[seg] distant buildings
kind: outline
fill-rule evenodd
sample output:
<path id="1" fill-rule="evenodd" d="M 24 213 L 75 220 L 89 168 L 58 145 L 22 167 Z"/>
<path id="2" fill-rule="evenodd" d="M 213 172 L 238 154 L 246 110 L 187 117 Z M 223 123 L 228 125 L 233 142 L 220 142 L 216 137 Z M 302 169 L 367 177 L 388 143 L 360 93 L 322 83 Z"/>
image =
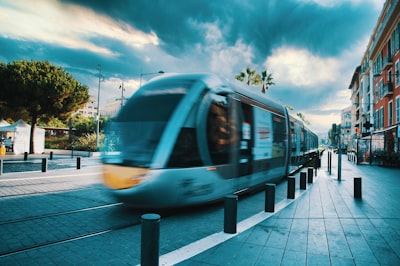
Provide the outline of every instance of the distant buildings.
<path id="1" fill-rule="evenodd" d="M 97 101 L 95 96 L 91 95 L 90 94 L 90 98 L 88 102 L 85 106 L 85 107 L 77 111 L 77 113 L 87 117 L 96 117 L 97 111 Z"/>
<path id="2" fill-rule="evenodd" d="M 95 96 L 91 95 L 89 100 L 85 107 L 77 111 L 77 113 L 82 115 L 86 117 L 91 117 L 96 118 L 97 112 L 97 101 Z M 104 116 L 105 117 L 113 117 L 117 114 L 121 107 L 121 100 L 120 99 L 106 103 L 105 108 L 100 110 L 100 117 Z M 125 97 L 124 100 L 126 99 Z"/>
<path id="3" fill-rule="evenodd" d="M 400 77 L 399 73 L 400 69 L 400 0 L 387 0 L 385 3 L 372 34 L 362 59 L 360 65 L 356 67 L 351 81 L 349 87 L 351 91 L 351 114 L 352 118 L 351 125 L 351 139 L 359 146 L 363 146 L 363 149 L 367 149 L 366 154 L 367 158 L 371 153 L 392 155 L 400 151 L 399 143 L 400 133 Z"/>

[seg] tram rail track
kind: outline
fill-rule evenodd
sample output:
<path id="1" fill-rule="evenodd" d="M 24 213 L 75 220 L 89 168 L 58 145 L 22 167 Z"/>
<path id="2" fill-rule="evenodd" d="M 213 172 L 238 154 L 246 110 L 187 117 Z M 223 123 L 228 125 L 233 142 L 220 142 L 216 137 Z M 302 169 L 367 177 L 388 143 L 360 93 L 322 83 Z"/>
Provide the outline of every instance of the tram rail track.
<path id="1" fill-rule="evenodd" d="M 66 215 L 81 212 L 93 210 L 97 209 L 106 208 L 123 205 L 122 201 L 117 203 L 114 203 L 97 206 L 93 207 L 89 207 L 80 209 L 67 211 L 56 213 L 45 214 L 36 216 L 28 217 L 21 218 L 7 221 L 0 221 L 0 226 L 7 224 L 22 222 L 39 219 L 46 218 L 48 218 L 62 215 Z"/>
<path id="2" fill-rule="evenodd" d="M 139 215 L 125 212 L 122 208 L 118 209 L 123 204 L 122 202 L 113 203 L 54 213 L 43 214 L 29 217 L 23 217 L 6 221 L 1 221 L 0 226 L 2 233 L 0 236 L 0 241 L 2 245 L 0 248 L 0 258 L 36 249 L 78 240 L 99 235 L 141 224 Z M 24 232 L 24 228 L 31 228 L 29 235 L 19 234 L 19 229 Z"/>
<path id="3" fill-rule="evenodd" d="M 19 249 L 5 252 L 0 252 L 0 258 L 3 258 L 9 256 L 15 255 L 20 253 L 29 251 L 41 248 L 53 246 L 59 244 L 67 243 L 68 242 L 80 240 L 86 238 L 93 237 L 114 231 L 120 230 L 133 226 L 140 224 L 140 221 L 137 222 L 123 225 L 117 227 L 113 227 L 109 229 L 104 230 L 90 233 L 77 236 L 60 240 L 45 243 Z"/>

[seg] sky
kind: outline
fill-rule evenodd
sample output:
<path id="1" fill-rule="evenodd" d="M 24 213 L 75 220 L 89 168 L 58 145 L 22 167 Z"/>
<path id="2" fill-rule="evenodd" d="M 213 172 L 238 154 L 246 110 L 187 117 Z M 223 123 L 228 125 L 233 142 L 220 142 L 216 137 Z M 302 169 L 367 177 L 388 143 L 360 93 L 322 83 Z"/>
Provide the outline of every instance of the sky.
<path id="1" fill-rule="evenodd" d="M 131 96 L 139 87 L 141 75 L 143 84 L 160 71 L 168 73 L 211 72 L 230 79 L 248 67 L 260 72 L 265 69 L 272 74 L 275 84 L 265 94 L 284 105 L 292 106 L 294 113 L 302 113 L 311 124 L 310 128 L 318 134 L 327 135 L 332 123 L 340 123 L 340 111 L 351 105 L 349 85 L 355 69 L 360 62 L 385 1 L 381 0 L 167 0 L 116 0 L 112 1 L 80 0 L 0 0 L 0 61 L 6 63 L 18 60 L 46 60 L 55 65 L 62 67 L 83 84 L 89 86 L 91 94 L 97 99 L 100 69 L 102 78 L 100 84 L 100 106 L 121 97 L 120 84 L 124 84 L 124 96 Z"/>

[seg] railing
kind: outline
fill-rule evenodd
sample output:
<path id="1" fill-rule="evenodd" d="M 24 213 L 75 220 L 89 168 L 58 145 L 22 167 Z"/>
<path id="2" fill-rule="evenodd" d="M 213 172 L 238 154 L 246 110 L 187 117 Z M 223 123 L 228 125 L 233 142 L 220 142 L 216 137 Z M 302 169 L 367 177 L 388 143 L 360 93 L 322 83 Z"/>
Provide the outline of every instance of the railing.
<path id="1" fill-rule="evenodd" d="M 393 87 L 391 82 L 387 82 L 387 83 L 383 85 L 381 93 L 382 97 L 385 97 L 389 95 L 393 94 Z"/>

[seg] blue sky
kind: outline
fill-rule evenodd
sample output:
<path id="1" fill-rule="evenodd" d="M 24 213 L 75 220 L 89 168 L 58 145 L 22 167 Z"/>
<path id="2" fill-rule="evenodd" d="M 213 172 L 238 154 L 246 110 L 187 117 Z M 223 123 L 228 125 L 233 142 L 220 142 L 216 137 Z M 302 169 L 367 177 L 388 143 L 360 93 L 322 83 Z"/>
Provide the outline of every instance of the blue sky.
<path id="1" fill-rule="evenodd" d="M 80 0 L 0 0 L 0 61 L 7 62 L 23 59 L 46 60 L 63 67 L 82 83 L 90 87 L 91 94 L 97 97 L 98 81 L 98 67 L 100 63 L 104 80 L 101 84 L 101 105 L 121 97 L 119 86 L 123 82 L 126 89 L 125 95 L 130 95 L 139 87 L 140 73 L 165 72 L 213 72 L 230 79 L 248 66 L 260 71 L 266 68 L 273 74 L 275 84 L 266 94 L 283 104 L 295 107 L 293 112 L 301 112 L 311 123 L 311 127 L 315 132 L 326 134 L 331 124 L 340 122 L 340 110 L 350 105 L 350 92 L 348 88 L 354 70 L 360 62 L 385 0 L 189 0 L 116 0 L 112 1 Z M 145 75 L 143 82 L 153 76 Z"/>

